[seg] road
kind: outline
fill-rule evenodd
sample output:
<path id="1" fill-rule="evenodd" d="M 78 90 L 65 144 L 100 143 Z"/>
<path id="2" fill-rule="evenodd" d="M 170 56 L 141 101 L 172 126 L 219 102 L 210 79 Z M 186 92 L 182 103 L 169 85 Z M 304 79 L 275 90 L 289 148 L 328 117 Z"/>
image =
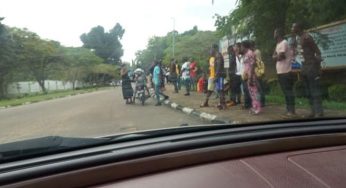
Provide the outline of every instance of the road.
<path id="1" fill-rule="evenodd" d="M 154 106 L 155 101 L 152 99 L 147 99 L 145 107 L 139 104 L 131 105 L 126 105 L 122 97 L 121 88 L 119 87 L 114 89 L 110 89 L 52 100 L 4 109 L 0 109 L 0 143 L 5 143 L 20 140 L 51 135 L 82 137 L 94 137 L 141 130 L 174 127 L 186 123 L 190 125 L 204 124 L 202 121 L 173 110 L 164 106 Z"/>

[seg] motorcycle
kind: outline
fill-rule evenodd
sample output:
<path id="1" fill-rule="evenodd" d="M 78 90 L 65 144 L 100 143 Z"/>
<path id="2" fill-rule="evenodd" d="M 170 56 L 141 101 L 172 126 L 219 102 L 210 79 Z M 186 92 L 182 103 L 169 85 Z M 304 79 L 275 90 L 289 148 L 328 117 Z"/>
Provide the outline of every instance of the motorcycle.
<path id="1" fill-rule="evenodd" d="M 147 98 L 148 98 L 145 94 L 145 87 L 143 86 L 136 86 L 135 100 L 136 99 L 138 99 L 140 101 L 142 105 L 144 105 Z"/>
<path id="2" fill-rule="evenodd" d="M 149 98 L 145 93 L 147 90 L 148 94 L 150 94 L 146 86 L 146 78 L 143 70 L 141 69 L 136 69 L 135 72 L 135 79 L 136 83 L 134 97 L 134 103 L 137 98 L 140 101 L 142 105 L 144 105 L 146 100 Z"/>

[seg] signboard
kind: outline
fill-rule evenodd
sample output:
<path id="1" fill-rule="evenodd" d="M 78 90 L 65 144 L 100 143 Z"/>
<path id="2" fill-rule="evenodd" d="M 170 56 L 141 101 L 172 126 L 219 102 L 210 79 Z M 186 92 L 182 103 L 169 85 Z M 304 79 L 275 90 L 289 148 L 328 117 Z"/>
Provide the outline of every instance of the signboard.
<path id="1" fill-rule="evenodd" d="M 220 53 L 221 53 L 224 59 L 224 68 L 228 68 L 230 67 L 229 62 L 229 58 L 228 51 L 229 41 L 227 37 L 225 36 L 220 40 L 219 44 L 220 42 L 219 47 Z"/>
<path id="2" fill-rule="evenodd" d="M 313 30 L 312 34 L 317 42 L 322 40 L 317 36 L 319 35 L 313 34 L 313 32 L 317 32 L 321 34 L 326 37 L 327 43 L 326 41 L 327 46 L 328 47 L 324 49 L 322 43 L 318 44 L 321 51 L 321 55 L 324 60 L 323 68 L 329 68 L 346 67 L 346 20 L 338 22 L 334 23 L 333 23 Z"/>

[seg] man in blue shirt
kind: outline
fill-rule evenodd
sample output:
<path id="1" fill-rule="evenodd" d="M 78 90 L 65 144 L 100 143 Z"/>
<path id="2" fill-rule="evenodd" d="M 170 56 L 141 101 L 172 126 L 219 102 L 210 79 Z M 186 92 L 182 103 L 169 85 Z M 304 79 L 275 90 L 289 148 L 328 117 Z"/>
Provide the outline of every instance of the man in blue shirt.
<path id="1" fill-rule="evenodd" d="M 160 95 L 164 96 L 165 100 L 169 98 L 168 96 L 162 93 L 161 88 L 161 71 L 161 65 L 159 61 L 155 61 L 155 65 L 153 71 L 153 81 L 157 102 L 155 106 L 160 106 L 161 104 L 160 99 Z"/>

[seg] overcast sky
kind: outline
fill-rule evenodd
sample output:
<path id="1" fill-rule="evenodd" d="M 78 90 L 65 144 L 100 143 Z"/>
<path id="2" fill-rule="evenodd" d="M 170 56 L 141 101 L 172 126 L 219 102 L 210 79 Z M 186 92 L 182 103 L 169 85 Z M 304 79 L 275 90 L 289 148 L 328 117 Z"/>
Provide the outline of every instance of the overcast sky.
<path id="1" fill-rule="evenodd" d="M 6 17 L 3 23 L 7 25 L 22 28 L 27 28 L 31 31 L 35 32 L 43 38 L 55 40 L 66 46 L 81 46 L 82 44 L 79 38 L 81 34 L 89 31 L 93 27 L 99 25 L 103 26 L 106 30 L 110 29 L 118 22 L 126 29 L 122 41 L 124 52 L 123 61 L 130 61 L 135 58 L 134 54 L 137 50 L 144 49 L 150 36 L 162 36 L 173 29 L 173 18 L 175 18 L 175 27 L 178 32 L 182 32 L 191 29 L 194 25 L 198 26 L 199 30 L 215 30 L 213 15 L 216 13 L 221 15 L 225 15 L 235 8 L 235 4 L 236 0 L 214 0 L 214 5 L 211 0 L 1 0 L 0 13 L 0 17 Z"/>

